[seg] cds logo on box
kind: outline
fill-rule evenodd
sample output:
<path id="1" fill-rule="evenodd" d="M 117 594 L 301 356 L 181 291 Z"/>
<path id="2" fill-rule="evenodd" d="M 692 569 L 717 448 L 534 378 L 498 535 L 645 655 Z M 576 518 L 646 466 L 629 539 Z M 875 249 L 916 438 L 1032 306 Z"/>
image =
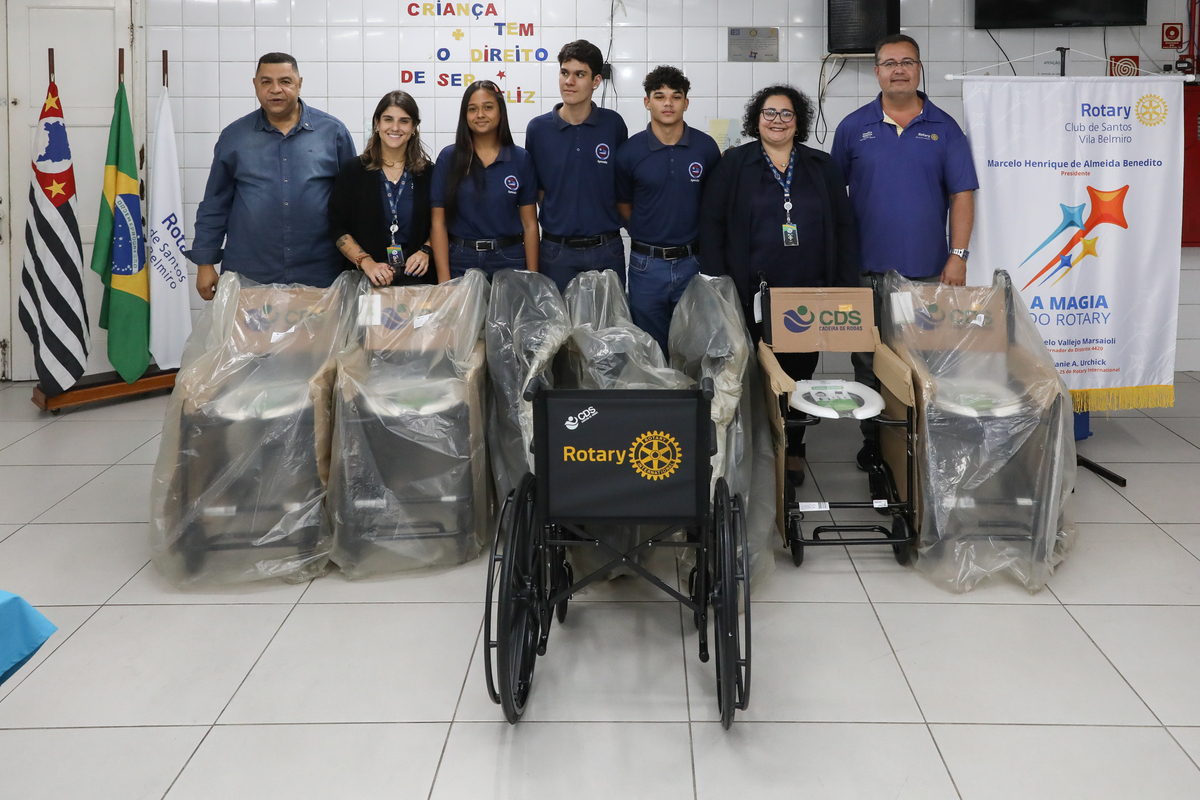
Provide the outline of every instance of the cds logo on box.
<path id="1" fill-rule="evenodd" d="M 784 313 L 784 325 L 787 330 L 796 333 L 802 333 L 806 331 L 811 327 L 815 320 L 815 314 L 806 307 L 808 306 L 801 305 L 797 309 L 789 310 Z"/>
<path id="2" fill-rule="evenodd" d="M 580 412 L 576 415 L 572 416 L 568 416 L 563 425 L 569 430 L 576 430 L 580 424 L 589 420 L 599 414 L 594 407 L 589 407 Z"/>
<path id="3" fill-rule="evenodd" d="M 412 317 L 406 304 L 400 304 L 395 307 L 389 307 L 383 310 L 381 316 L 381 324 L 392 330 L 397 330 L 403 327 L 408 321 Z"/>
<path id="4" fill-rule="evenodd" d="M 245 310 L 245 323 L 246 327 L 253 331 L 262 332 L 271 328 L 278 319 L 278 314 L 270 304 L 266 304 L 259 308 Z"/>
<path id="5" fill-rule="evenodd" d="M 939 308 L 938 304 L 932 303 L 927 306 L 914 309 L 915 323 L 924 330 L 933 330 L 944 321 L 946 315 L 944 310 Z"/>
<path id="6" fill-rule="evenodd" d="M 596 146 L 595 153 L 596 157 L 601 161 L 606 163 L 610 155 L 611 151 L 610 147 L 605 143 L 601 143 Z"/>

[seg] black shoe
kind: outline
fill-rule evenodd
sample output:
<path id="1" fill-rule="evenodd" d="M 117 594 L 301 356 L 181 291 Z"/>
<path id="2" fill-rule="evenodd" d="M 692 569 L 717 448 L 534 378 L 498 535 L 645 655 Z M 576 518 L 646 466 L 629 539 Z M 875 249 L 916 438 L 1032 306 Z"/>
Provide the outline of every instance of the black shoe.
<path id="1" fill-rule="evenodd" d="M 874 468 L 880 466 L 882 462 L 880 450 L 877 444 L 873 441 L 865 441 L 863 446 L 857 454 L 856 458 L 856 462 L 859 469 L 866 472 L 870 472 Z"/>
<path id="2" fill-rule="evenodd" d="M 786 463 L 786 478 L 788 483 L 794 487 L 799 487 L 804 483 L 805 477 L 805 473 L 803 466 L 799 457 L 788 455 Z"/>

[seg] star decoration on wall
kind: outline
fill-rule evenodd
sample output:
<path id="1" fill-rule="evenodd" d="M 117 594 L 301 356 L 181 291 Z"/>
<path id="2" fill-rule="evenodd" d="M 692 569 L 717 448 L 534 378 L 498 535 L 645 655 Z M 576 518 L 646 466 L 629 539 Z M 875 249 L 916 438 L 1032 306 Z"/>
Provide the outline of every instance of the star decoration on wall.
<path id="1" fill-rule="evenodd" d="M 506 77 L 505 72 L 501 70 L 497 72 L 497 76 L 499 79 L 503 79 Z"/>

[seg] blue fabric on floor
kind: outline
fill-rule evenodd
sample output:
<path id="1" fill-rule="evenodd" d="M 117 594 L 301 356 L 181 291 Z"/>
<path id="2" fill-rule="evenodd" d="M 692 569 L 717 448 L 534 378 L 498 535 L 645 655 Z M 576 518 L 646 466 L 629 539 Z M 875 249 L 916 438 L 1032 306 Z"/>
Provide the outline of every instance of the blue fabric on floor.
<path id="1" fill-rule="evenodd" d="M 19 596 L 0 590 L 0 684 L 2 684 L 26 663 L 58 628 Z"/>

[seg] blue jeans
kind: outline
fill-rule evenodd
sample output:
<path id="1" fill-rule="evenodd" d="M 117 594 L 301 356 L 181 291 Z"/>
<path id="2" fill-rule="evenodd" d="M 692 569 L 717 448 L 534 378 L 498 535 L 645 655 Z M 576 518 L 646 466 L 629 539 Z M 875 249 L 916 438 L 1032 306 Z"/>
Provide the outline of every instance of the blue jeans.
<path id="1" fill-rule="evenodd" d="M 496 250 L 478 251 L 451 242 L 449 246 L 449 263 L 451 279 L 462 277 L 468 269 L 475 268 L 483 270 L 489 278 L 496 272 L 503 269 L 527 269 L 524 243 L 520 243 Z"/>
<path id="2" fill-rule="evenodd" d="M 619 236 L 604 244 L 586 249 L 577 249 L 544 240 L 540 242 L 539 263 L 539 271 L 552 279 L 562 293 L 577 273 L 594 270 L 601 271 L 610 269 L 616 271 L 622 284 L 625 284 L 625 254 L 623 241 Z"/>
<path id="3" fill-rule="evenodd" d="M 657 258 L 633 252 L 629 259 L 628 293 L 630 309 L 634 323 L 653 337 L 659 344 L 669 361 L 668 336 L 673 311 L 687 285 L 700 270 L 697 256 L 671 260 Z"/>

